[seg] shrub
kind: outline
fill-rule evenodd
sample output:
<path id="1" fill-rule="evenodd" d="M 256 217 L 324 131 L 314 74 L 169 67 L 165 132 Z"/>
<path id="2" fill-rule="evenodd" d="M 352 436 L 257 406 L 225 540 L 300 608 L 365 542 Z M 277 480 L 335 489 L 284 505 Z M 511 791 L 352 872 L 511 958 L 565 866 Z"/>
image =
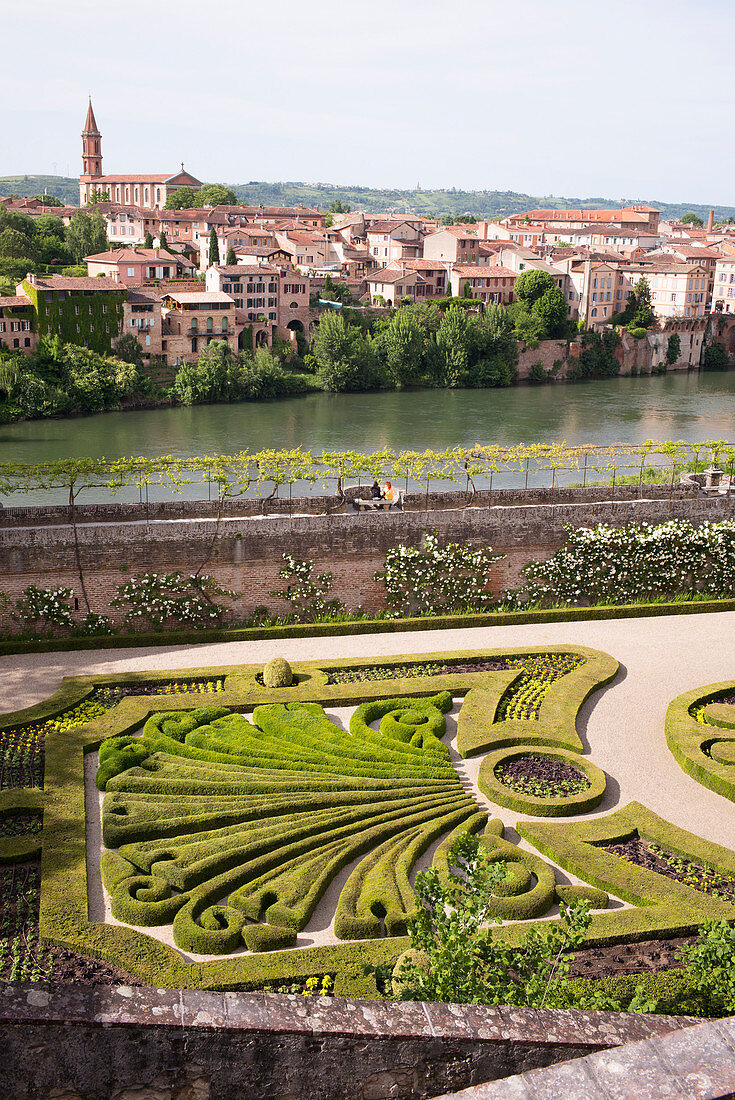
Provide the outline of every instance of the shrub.
<path id="1" fill-rule="evenodd" d="M 666 364 L 673 365 L 678 361 L 681 353 L 681 340 L 679 334 L 675 332 L 669 338 L 667 346 L 666 359 Z"/>
<path id="2" fill-rule="evenodd" d="M 113 607 L 127 608 L 124 621 L 129 626 L 151 627 L 155 631 L 161 631 L 166 626 L 177 624 L 198 627 L 222 621 L 228 612 L 228 608 L 217 600 L 221 598 L 237 599 L 239 595 L 218 586 L 212 577 L 205 574 L 185 576 L 179 570 L 166 574 L 147 573 L 135 575 L 128 581 L 118 587 L 116 595 L 110 602 Z"/>
<path id="3" fill-rule="evenodd" d="M 284 565 L 279 571 L 279 577 L 289 582 L 285 589 L 270 591 L 270 595 L 287 601 L 291 604 L 293 617 L 299 622 L 307 622 L 333 614 L 343 609 L 343 605 L 338 598 L 327 599 L 327 594 L 333 586 L 333 574 L 323 573 L 313 577 L 314 563 L 310 561 L 299 561 L 289 554 L 283 553 Z"/>
<path id="4" fill-rule="evenodd" d="M 637 327 L 633 326 L 634 327 L 629 327 L 627 331 L 629 332 L 630 336 L 637 340 L 645 338 L 647 334 L 646 328 Z"/>
<path id="5" fill-rule="evenodd" d="M 270 688 L 279 688 L 293 685 L 293 675 L 291 667 L 286 659 L 279 657 L 274 657 L 265 664 L 263 671 L 263 682 L 265 687 Z"/>
<path id="6" fill-rule="evenodd" d="M 452 543 L 440 548 L 436 536 L 427 534 L 420 548 L 397 545 L 386 553 L 384 569 L 375 573 L 375 579 L 385 583 L 387 600 L 393 611 L 393 617 L 417 614 L 440 614 L 452 611 L 485 610 L 494 602 L 495 597 L 487 590 L 493 565 L 504 556 L 493 554 L 490 547 L 473 549 L 465 544 Z"/>
<path id="7" fill-rule="evenodd" d="M 22 595 L 16 602 L 11 615 L 15 621 L 35 628 L 39 627 L 70 629 L 74 626 L 73 612 L 70 603 L 73 594 L 71 589 L 63 587 L 44 589 L 29 584 L 23 591 Z"/>
<path id="8" fill-rule="evenodd" d="M 601 524 L 591 528 L 567 529 L 567 543 L 546 561 L 529 563 L 523 569 L 525 580 L 524 594 L 531 602 L 580 604 L 619 603 L 653 597 L 700 593 L 723 597 L 731 596 L 735 590 L 735 522 L 731 520 L 694 526 L 686 520 L 671 520 L 660 525 L 632 524 L 619 528 Z"/>

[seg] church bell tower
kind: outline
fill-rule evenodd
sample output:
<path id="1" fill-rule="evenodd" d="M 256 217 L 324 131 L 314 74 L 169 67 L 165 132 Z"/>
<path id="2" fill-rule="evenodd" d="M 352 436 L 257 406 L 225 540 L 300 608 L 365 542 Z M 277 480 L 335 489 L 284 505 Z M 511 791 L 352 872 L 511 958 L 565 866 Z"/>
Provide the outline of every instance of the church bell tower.
<path id="1" fill-rule="evenodd" d="M 93 179 L 102 175 L 101 135 L 97 126 L 90 97 L 84 130 L 82 134 L 83 150 L 83 177 Z"/>

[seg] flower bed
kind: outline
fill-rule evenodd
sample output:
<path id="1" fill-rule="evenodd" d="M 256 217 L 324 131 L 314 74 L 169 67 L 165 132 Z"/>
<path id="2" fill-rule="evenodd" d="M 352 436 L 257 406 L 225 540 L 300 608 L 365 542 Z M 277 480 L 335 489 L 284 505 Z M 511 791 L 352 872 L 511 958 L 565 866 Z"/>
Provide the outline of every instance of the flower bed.
<path id="1" fill-rule="evenodd" d="M 497 765 L 494 771 L 495 777 L 504 785 L 519 793 L 532 795 L 542 798 L 561 798 L 580 793 L 590 788 L 590 781 L 582 772 L 568 763 L 535 753 L 527 753 L 507 758 Z"/>
<path id="2" fill-rule="evenodd" d="M 676 880 L 693 889 L 717 898 L 735 902 L 735 874 L 724 872 L 706 864 L 689 859 L 636 834 L 624 840 L 604 846 L 605 850 L 629 862 Z"/>
<path id="3" fill-rule="evenodd" d="M 515 745 L 502 747 L 488 753 L 481 764 L 478 776 L 478 786 L 485 796 L 496 804 L 536 816 L 551 817 L 581 814 L 597 806 L 604 796 L 606 785 L 605 774 L 589 760 L 577 753 L 559 748 L 545 750 L 532 746 Z"/>

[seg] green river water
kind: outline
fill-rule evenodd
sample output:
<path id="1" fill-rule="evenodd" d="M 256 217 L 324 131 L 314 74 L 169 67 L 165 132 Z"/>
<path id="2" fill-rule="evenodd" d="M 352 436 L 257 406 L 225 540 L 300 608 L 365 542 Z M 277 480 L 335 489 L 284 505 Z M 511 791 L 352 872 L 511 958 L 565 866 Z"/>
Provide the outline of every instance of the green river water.
<path id="1" fill-rule="evenodd" d="M 488 443 L 506 444 L 561 441 L 571 444 L 586 443 L 641 442 L 649 438 L 694 441 L 717 438 L 735 439 L 735 372 L 713 373 L 684 372 L 664 376 L 614 379 L 579 384 L 480 390 L 430 390 L 341 395 L 319 394 L 264 402 L 117 412 L 78 418 L 26 422 L 0 426 L 0 461 L 39 462 L 74 456 L 174 455 L 183 456 L 301 446 L 316 453 L 324 449 L 354 449 L 368 452 L 383 448 L 419 450 Z M 31 503 L 16 496 L 10 504 Z"/>

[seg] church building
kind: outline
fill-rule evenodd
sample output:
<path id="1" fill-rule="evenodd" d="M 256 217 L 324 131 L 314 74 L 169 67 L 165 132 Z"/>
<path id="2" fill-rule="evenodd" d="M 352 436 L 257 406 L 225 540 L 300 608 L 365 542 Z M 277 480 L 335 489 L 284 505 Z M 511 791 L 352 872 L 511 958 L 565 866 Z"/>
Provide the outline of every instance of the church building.
<path id="1" fill-rule="evenodd" d="M 183 162 L 180 171 L 175 173 L 120 175 L 102 175 L 101 135 L 98 129 L 90 99 L 84 130 L 82 134 L 83 150 L 83 170 L 80 176 L 80 206 L 86 205 L 93 191 L 106 192 L 110 202 L 130 206 L 136 206 L 157 210 L 164 206 L 169 195 L 181 187 L 189 187 L 195 190 L 201 189 L 203 183 L 184 170 Z"/>

